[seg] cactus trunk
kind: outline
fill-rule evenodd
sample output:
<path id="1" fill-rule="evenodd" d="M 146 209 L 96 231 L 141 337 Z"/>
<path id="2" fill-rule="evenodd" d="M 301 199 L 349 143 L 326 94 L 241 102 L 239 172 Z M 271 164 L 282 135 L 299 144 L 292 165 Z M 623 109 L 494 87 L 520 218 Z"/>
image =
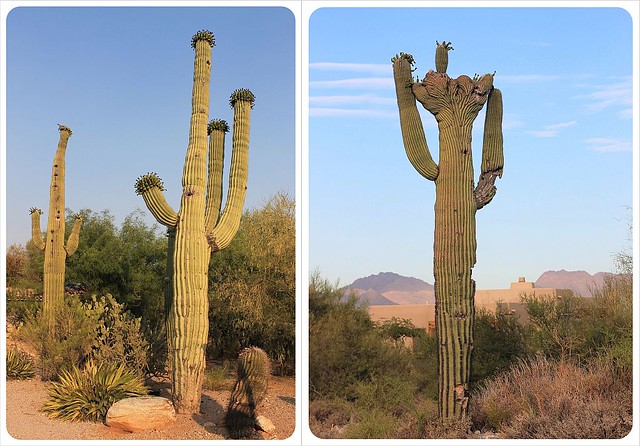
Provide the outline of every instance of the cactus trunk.
<path id="1" fill-rule="evenodd" d="M 228 197 L 224 211 L 220 212 L 222 198 L 221 194 L 224 141 L 224 134 L 229 128 L 223 120 L 208 124 L 211 63 L 211 49 L 214 44 L 213 34 L 207 31 L 200 31 L 192 38 L 192 45 L 195 50 L 193 88 L 189 140 L 183 172 L 180 209 L 176 214 L 163 197 L 163 182 L 154 174 L 143 175 L 136 183 L 136 192 L 142 196 L 150 211 L 159 222 L 167 226 L 169 235 L 165 306 L 167 321 L 167 340 L 172 377 L 172 394 L 174 406 L 179 413 L 199 412 L 205 365 L 205 353 L 208 336 L 208 273 L 211 254 L 228 246 L 238 229 L 244 201 L 248 170 L 249 117 L 254 98 L 248 90 L 238 90 L 231 96 L 231 104 L 234 109 L 234 127 L 233 150 Z"/>
<path id="2" fill-rule="evenodd" d="M 436 184 L 434 247 L 434 267 L 436 310 L 436 337 L 438 353 L 438 388 L 439 416 L 466 418 L 468 407 L 468 393 L 473 343 L 473 334 L 475 282 L 472 278 L 472 269 L 476 261 L 476 212 L 490 202 L 496 193 L 495 180 L 502 175 L 503 165 L 502 122 L 502 103 L 500 91 L 493 88 L 493 75 L 489 74 L 471 79 L 465 75 L 452 80 L 446 73 L 450 43 L 436 43 L 436 72 L 429 70 L 422 82 L 413 82 L 411 67 L 414 61 L 411 55 L 402 53 L 392 59 L 403 140 L 409 160 L 420 174 Z M 486 101 L 489 101 L 485 124 L 481 174 L 475 187 L 471 143 L 473 122 Z M 416 100 L 434 115 L 438 123 L 439 135 L 439 158 L 437 166 L 431 157 L 417 109 Z"/>
<path id="3" fill-rule="evenodd" d="M 32 230 L 32 241 L 37 248 L 44 251 L 43 286 L 43 314 L 45 318 L 51 318 L 55 307 L 61 304 L 64 299 L 65 267 L 66 257 L 72 255 L 77 248 L 82 217 L 77 217 L 65 247 L 65 159 L 67 144 L 72 132 L 68 127 L 59 125 L 60 136 L 53 162 L 50 190 L 50 199 L 46 234 L 43 240 L 40 228 L 40 216 L 42 212 L 35 208 L 31 208 Z"/>

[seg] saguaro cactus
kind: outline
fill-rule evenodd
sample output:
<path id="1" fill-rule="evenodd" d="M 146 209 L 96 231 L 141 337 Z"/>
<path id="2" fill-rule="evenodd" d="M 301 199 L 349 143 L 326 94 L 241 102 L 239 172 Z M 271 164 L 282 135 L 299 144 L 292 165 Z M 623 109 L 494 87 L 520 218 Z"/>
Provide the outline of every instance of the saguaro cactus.
<path id="1" fill-rule="evenodd" d="M 64 242 L 65 232 L 65 156 L 68 140 L 72 133 L 70 128 L 58 124 L 60 136 L 58 146 L 54 157 L 50 187 L 50 198 L 46 237 L 43 239 L 40 227 L 40 218 L 42 211 L 36 208 L 30 208 L 32 224 L 32 242 L 36 247 L 44 252 L 43 316 L 49 318 L 52 314 L 52 309 L 63 301 L 64 297 L 65 263 L 66 257 L 74 254 L 78 246 L 82 217 L 77 215 L 71 232 L 67 240 L 66 247 Z"/>
<path id="2" fill-rule="evenodd" d="M 230 104 L 234 110 L 233 127 L 233 148 L 226 206 L 221 213 L 224 137 L 229 128 L 224 121 L 216 120 L 208 124 L 211 62 L 211 50 L 215 43 L 213 34 L 208 31 L 200 31 L 192 37 L 192 46 L 195 51 L 192 109 L 188 144 L 182 179 L 182 193 L 179 211 L 174 211 L 164 198 L 162 181 L 156 174 L 150 173 L 138 178 L 135 187 L 137 193 L 142 196 L 149 210 L 159 222 L 169 229 L 169 271 L 166 300 L 168 344 L 172 375 L 173 401 L 177 411 L 183 413 L 199 411 L 205 361 L 205 351 L 208 335 L 208 269 L 212 253 L 227 248 L 239 227 L 244 202 L 247 180 L 250 112 L 254 102 L 254 95 L 247 89 L 235 90 L 231 96 Z M 207 165 L 207 138 L 209 134 L 208 161 Z"/>
<path id="3" fill-rule="evenodd" d="M 413 57 L 409 54 L 401 53 L 392 58 L 394 76 L 403 140 L 409 160 L 420 174 L 436 184 L 434 251 L 434 264 L 436 311 L 436 333 L 438 352 L 439 413 L 441 417 L 465 417 L 467 412 L 471 354 L 473 346 L 473 331 L 475 283 L 472 277 L 472 269 L 476 261 L 476 211 L 490 202 L 496 193 L 495 179 L 502 176 L 503 165 L 502 118 L 502 100 L 500 91 L 493 87 L 493 73 L 471 78 L 465 75 L 452 79 L 447 75 L 448 51 L 453 49 L 448 42 L 436 43 L 436 71 L 430 70 L 421 82 L 412 80 Z M 474 184 L 471 143 L 473 121 L 486 101 L 487 105 L 481 171 L 477 185 Z M 439 159 L 437 165 L 431 156 L 416 104 L 416 100 L 435 116 L 439 131 Z"/>
<path id="4" fill-rule="evenodd" d="M 256 409 L 261 403 L 266 395 L 270 370 L 270 361 L 265 351 L 256 347 L 250 347 L 243 350 L 238 357 L 237 372 L 237 379 L 232 391 L 230 400 L 225 418 L 225 423 L 232 438 L 249 437 L 256 422 Z"/>

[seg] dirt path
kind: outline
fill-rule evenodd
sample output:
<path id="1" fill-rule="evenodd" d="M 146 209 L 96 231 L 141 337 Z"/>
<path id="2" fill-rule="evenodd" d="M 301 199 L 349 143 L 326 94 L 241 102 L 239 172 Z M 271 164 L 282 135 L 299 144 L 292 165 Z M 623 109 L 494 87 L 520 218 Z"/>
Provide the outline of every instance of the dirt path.
<path id="1" fill-rule="evenodd" d="M 202 396 L 201 413 L 192 415 L 178 415 L 176 423 L 170 428 L 136 433 L 130 433 L 110 428 L 102 423 L 78 422 L 68 422 L 51 419 L 38 410 L 47 396 L 46 384 L 38 379 L 22 381 L 6 381 L 7 404 L 6 411 L 7 431 L 13 438 L 23 440 L 103 440 L 107 439 L 126 440 L 172 439 L 181 440 L 225 439 L 227 434 L 223 424 L 224 410 L 228 403 L 230 394 L 228 390 L 217 391 L 205 390 Z M 277 439 L 285 439 L 291 436 L 295 429 L 295 377 L 271 377 L 267 395 L 259 413 L 270 419 L 276 427 L 275 435 Z M 161 396 L 168 396 L 167 386 L 161 386 Z"/>

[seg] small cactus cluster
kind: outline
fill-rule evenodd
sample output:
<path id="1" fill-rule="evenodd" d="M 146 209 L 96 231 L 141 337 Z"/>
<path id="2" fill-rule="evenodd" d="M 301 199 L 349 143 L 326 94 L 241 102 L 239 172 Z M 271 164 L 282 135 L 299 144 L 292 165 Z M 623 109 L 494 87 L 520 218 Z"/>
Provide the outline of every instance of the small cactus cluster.
<path id="1" fill-rule="evenodd" d="M 225 419 L 225 423 L 232 438 L 251 437 L 254 433 L 256 414 L 256 409 L 261 403 L 266 395 L 270 370 L 270 361 L 265 351 L 256 347 L 244 348 L 238 357 L 237 372 L 237 379 L 233 388 Z"/>

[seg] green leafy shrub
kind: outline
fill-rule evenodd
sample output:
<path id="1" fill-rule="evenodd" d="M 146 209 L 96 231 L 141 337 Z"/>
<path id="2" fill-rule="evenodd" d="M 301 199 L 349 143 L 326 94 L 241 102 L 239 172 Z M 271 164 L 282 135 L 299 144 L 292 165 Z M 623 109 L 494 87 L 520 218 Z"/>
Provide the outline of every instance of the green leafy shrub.
<path id="1" fill-rule="evenodd" d="M 83 369 L 74 366 L 70 371 L 64 371 L 60 376 L 59 382 L 52 383 L 48 390 L 48 397 L 41 410 L 46 413 L 52 418 L 74 421 L 99 421 L 104 419 L 108 410 L 112 404 L 124 398 L 147 395 L 147 390 L 142 381 L 135 372 L 127 370 L 121 363 L 118 367 L 114 364 L 105 363 L 97 365 L 93 360 L 89 360 Z"/>
<path id="2" fill-rule="evenodd" d="M 32 358 L 25 352 L 16 348 L 10 348 L 7 350 L 6 363 L 6 373 L 7 379 L 15 379 L 20 380 L 32 378 L 35 374 L 35 367 Z"/>
<path id="3" fill-rule="evenodd" d="M 87 360 L 92 358 L 99 362 L 110 362 L 116 364 L 123 364 L 140 375 L 146 371 L 147 364 L 148 344 L 140 330 L 140 320 L 132 317 L 130 313 L 124 311 L 123 306 L 108 295 L 100 298 L 93 296 L 89 302 L 83 304 L 77 296 L 66 296 L 65 303 L 54 310 L 53 325 L 49 326 L 40 315 L 27 317 L 26 322 L 16 333 L 17 338 L 29 344 L 38 353 L 37 370 L 43 380 L 55 380 L 64 371 L 75 367 L 82 367 Z"/>

